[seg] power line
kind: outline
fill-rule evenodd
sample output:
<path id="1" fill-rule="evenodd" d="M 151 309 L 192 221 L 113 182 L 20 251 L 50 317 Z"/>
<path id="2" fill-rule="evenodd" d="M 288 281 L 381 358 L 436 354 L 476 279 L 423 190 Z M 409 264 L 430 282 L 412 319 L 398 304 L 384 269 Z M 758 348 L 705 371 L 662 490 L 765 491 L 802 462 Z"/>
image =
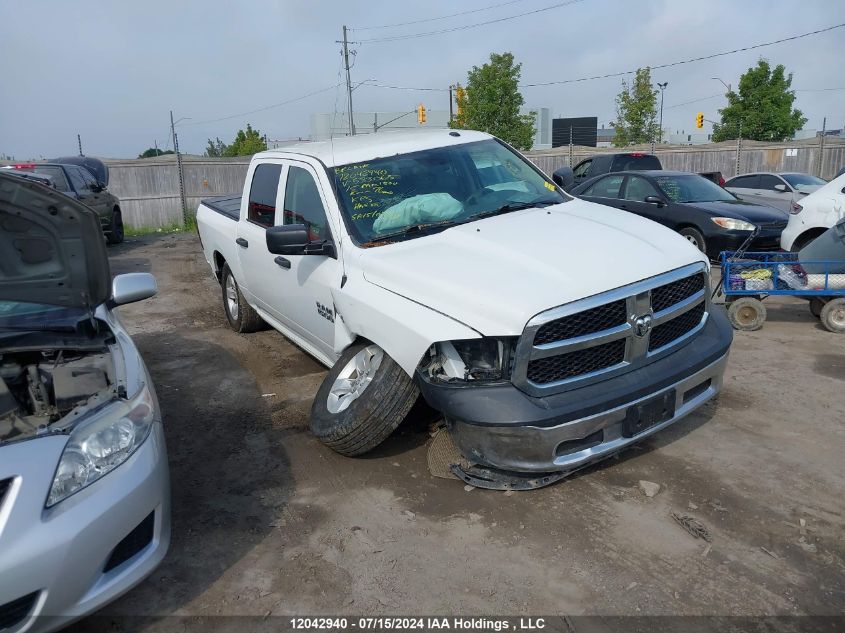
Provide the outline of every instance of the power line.
<path id="1" fill-rule="evenodd" d="M 801 34 L 768 42 L 698 57 L 664 64 L 649 66 L 651 70 L 661 69 L 699 61 L 707 60 L 740 52 L 743 52 L 799 39 L 810 36 L 819 34 L 837 29 L 845 26 L 845 22 L 832 26 Z M 580 78 L 520 85 L 519 88 L 566 84 L 586 81 L 590 80 L 617 77 L 627 75 L 635 74 L 637 70 L 631 70 Z"/>
<path id="2" fill-rule="evenodd" d="M 568 0 L 568 1 L 522 13 L 472 24 L 426 32 L 377 38 L 358 40 L 358 43 L 374 43 L 412 39 L 431 36 L 446 33 L 465 30 L 479 27 L 539 13 L 585 1 L 586 0 Z"/>
<path id="3" fill-rule="evenodd" d="M 680 103 L 671 105 L 664 108 L 667 109 L 679 107 L 715 98 L 725 96 L 721 93 L 703 97 Z"/>
<path id="4" fill-rule="evenodd" d="M 384 25 L 365 27 L 349 27 L 356 31 L 371 30 L 404 26 L 428 22 L 441 20 L 493 9 L 508 5 L 515 4 L 525 0 L 509 0 L 509 1 L 480 8 L 451 14 L 437 17 L 421 19 L 412 21 Z"/>
<path id="5" fill-rule="evenodd" d="M 845 87 L 831 87 L 829 88 L 803 89 L 795 89 L 795 92 L 811 92 L 830 91 L 834 91 L 845 90 Z"/>
<path id="6" fill-rule="evenodd" d="M 367 86 L 372 87 L 401 90 L 418 91 L 440 91 L 444 92 L 448 91 L 448 88 L 418 87 L 412 87 L 392 85 L 371 83 L 368 83 Z"/>
<path id="7" fill-rule="evenodd" d="M 212 119 L 182 124 L 184 126 L 191 126 L 217 122 L 241 117 L 272 109 L 303 100 L 309 97 L 335 89 L 342 84 L 338 83 L 322 89 L 314 91 L 298 97 L 250 111 L 240 113 Z"/>

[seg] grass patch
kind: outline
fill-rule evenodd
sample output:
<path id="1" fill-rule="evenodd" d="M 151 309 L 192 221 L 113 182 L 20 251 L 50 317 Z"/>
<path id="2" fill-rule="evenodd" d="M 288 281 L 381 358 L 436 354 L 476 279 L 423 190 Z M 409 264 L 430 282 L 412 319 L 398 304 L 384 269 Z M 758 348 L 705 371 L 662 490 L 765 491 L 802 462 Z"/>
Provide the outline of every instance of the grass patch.
<path id="1" fill-rule="evenodd" d="M 188 214 L 187 221 L 184 225 L 181 222 L 168 224 L 160 227 L 130 227 L 126 226 L 124 230 L 125 237 L 135 237 L 159 234 L 168 234 L 188 232 L 196 232 L 197 229 L 196 216 Z"/>

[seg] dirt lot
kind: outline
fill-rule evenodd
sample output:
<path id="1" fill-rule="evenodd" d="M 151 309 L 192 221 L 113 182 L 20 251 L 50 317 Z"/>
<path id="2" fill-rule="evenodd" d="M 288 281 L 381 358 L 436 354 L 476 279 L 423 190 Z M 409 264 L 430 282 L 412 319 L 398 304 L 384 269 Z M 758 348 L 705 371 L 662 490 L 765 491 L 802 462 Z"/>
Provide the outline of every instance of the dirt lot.
<path id="1" fill-rule="evenodd" d="M 149 579 L 103 611 L 107 615 L 215 615 L 428 613 L 729 615 L 845 614 L 845 519 L 843 451 L 845 444 L 845 338 L 824 331 L 801 300 L 768 300 L 769 320 L 762 331 L 736 335 L 723 394 L 717 401 L 669 430 L 614 459 L 546 489 L 521 494 L 467 489 L 459 481 L 433 478 L 427 470 L 426 449 L 432 413 L 424 407 L 376 452 L 361 459 L 342 458 L 321 446 L 307 431 L 311 400 L 325 369 L 273 330 L 243 336 L 230 331 L 223 314 L 219 292 L 193 235 L 133 239 L 111 251 L 113 272 L 149 271 L 157 275 L 160 291 L 154 299 L 120 309 L 152 373 L 164 411 L 172 474 L 173 541 L 165 562 Z M 711 544 L 692 537 L 669 516 L 672 510 L 694 515 L 713 533 Z M 641 479 L 661 484 L 660 493 L 647 498 L 637 485 Z"/>

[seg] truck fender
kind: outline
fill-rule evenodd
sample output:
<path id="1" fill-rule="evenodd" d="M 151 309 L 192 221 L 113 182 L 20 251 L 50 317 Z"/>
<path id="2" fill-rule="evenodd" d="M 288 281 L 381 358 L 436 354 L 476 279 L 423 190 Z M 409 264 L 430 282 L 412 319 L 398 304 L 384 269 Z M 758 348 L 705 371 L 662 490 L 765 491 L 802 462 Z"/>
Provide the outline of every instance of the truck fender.
<path id="1" fill-rule="evenodd" d="M 422 357 L 433 343 L 440 341 L 480 338 L 481 334 L 470 327 L 450 317 L 395 293 L 379 287 L 360 278 L 354 281 L 350 279 L 344 287 L 333 290 L 336 314 L 335 323 L 335 353 L 339 354 L 358 337 L 362 337 L 380 346 L 409 376 L 413 376 Z"/>

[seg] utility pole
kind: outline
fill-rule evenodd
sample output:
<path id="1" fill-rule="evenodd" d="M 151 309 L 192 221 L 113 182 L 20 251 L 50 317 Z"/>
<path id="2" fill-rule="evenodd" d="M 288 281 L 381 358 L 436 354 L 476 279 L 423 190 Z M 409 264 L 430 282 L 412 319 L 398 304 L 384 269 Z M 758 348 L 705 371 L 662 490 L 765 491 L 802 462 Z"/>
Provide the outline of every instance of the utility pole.
<path id="1" fill-rule="evenodd" d="M 81 138 L 80 134 L 77 134 L 78 146 L 79 156 L 84 156 L 82 149 Z"/>
<path id="2" fill-rule="evenodd" d="M 449 102 L 450 122 L 452 121 L 454 117 L 453 104 L 453 92 L 454 86 L 450 84 L 449 89 Z"/>
<path id="3" fill-rule="evenodd" d="M 350 72 L 347 27 L 343 24 L 343 38 L 342 42 L 343 46 L 343 58 L 346 74 L 346 82 L 348 101 L 348 115 L 350 135 L 354 136 L 356 132 L 355 131 L 353 116 L 352 93 L 352 89 Z"/>
<path id="4" fill-rule="evenodd" d="M 817 172 L 817 176 L 821 178 L 823 173 L 824 146 L 826 131 L 826 117 L 824 117 L 823 122 L 823 126 L 821 134 L 819 138 L 819 156 Z"/>
<path id="5" fill-rule="evenodd" d="M 182 215 L 183 225 L 187 225 L 187 203 L 184 183 L 182 159 L 178 144 L 178 137 L 176 133 L 172 109 L 170 112 L 171 129 L 177 161 L 177 165 L 179 181 L 180 198 L 182 209 Z"/>
<path id="6" fill-rule="evenodd" d="M 668 85 L 668 81 L 666 82 L 657 84 L 660 90 L 661 97 L 660 110 L 660 116 L 659 143 L 662 144 L 663 122 L 663 115 L 664 93 L 665 89 Z"/>
<path id="7" fill-rule="evenodd" d="M 374 111 L 373 129 L 373 133 L 377 133 L 378 129 L 378 123 L 377 119 L 378 113 Z"/>

